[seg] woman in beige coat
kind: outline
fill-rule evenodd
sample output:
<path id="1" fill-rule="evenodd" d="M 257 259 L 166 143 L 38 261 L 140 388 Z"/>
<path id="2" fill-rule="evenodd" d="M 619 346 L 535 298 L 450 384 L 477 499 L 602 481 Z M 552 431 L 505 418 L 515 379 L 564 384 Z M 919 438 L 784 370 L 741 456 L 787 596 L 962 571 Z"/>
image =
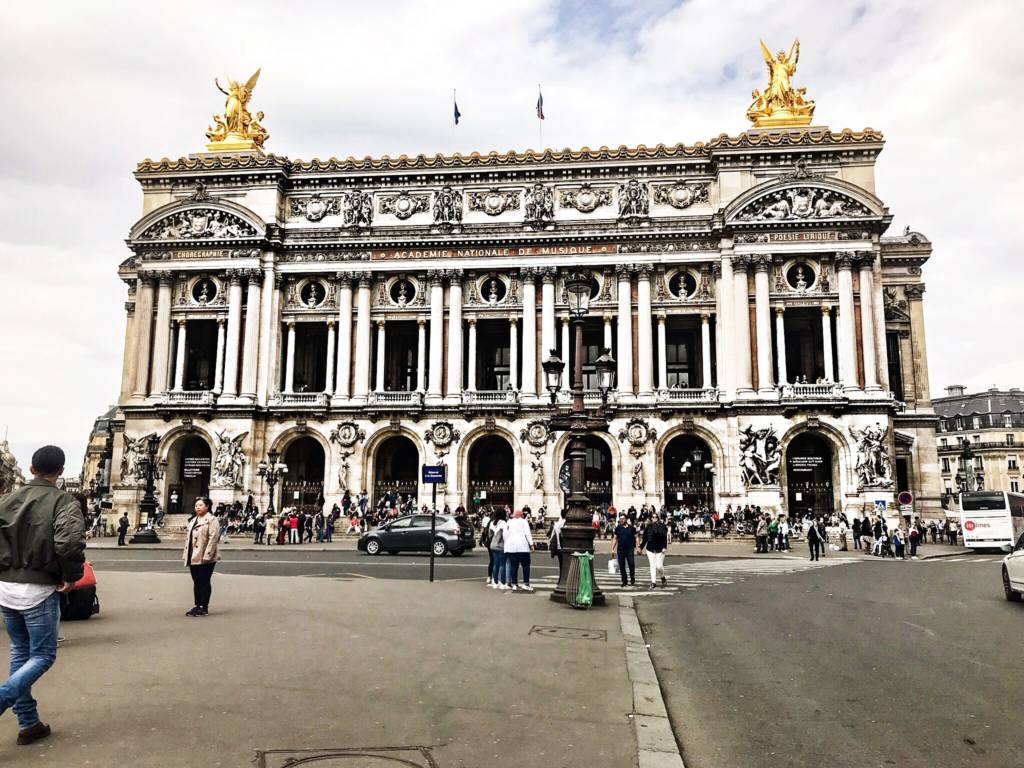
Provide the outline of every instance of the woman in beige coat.
<path id="1" fill-rule="evenodd" d="M 220 525 L 216 517 L 210 512 L 211 503 L 208 497 L 197 497 L 195 503 L 195 517 L 190 520 L 186 529 L 186 541 L 182 556 L 185 563 L 189 568 L 193 582 L 195 606 L 185 614 L 194 617 L 208 615 L 209 603 L 212 591 L 211 580 L 216 563 L 220 559 L 218 549 L 220 534 Z"/>

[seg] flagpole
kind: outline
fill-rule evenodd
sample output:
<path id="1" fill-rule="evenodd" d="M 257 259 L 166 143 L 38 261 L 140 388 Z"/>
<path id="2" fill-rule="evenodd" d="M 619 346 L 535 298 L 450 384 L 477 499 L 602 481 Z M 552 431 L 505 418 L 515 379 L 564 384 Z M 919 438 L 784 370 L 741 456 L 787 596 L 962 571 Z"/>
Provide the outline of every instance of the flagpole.
<path id="1" fill-rule="evenodd" d="M 538 114 L 537 118 L 538 120 L 538 143 L 539 141 L 538 151 L 542 154 L 544 150 L 543 135 L 543 121 Z M 540 99 L 541 93 L 541 84 L 538 83 L 538 96 Z"/>

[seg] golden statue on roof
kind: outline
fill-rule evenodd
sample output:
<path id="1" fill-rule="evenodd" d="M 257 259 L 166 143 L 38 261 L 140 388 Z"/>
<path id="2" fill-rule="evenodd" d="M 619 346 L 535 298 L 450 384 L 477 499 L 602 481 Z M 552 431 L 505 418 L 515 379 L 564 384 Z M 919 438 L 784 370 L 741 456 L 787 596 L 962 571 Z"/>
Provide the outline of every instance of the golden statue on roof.
<path id="1" fill-rule="evenodd" d="M 209 126 L 206 135 L 210 142 L 206 147 L 211 151 L 233 151 L 261 149 L 270 135 L 261 124 L 265 114 L 260 110 L 253 115 L 248 111 L 248 104 L 261 71 L 258 70 L 243 84 L 227 78 L 228 90 L 223 89 L 215 77 L 215 85 L 227 97 L 223 115 L 213 115 L 214 126 Z"/>
<path id="2" fill-rule="evenodd" d="M 814 102 L 805 98 L 806 87 L 793 88 L 791 80 L 795 73 L 799 55 L 799 40 L 795 40 L 788 53 L 780 50 L 774 58 L 764 40 L 760 41 L 761 51 L 768 68 L 769 84 L 763 93 L 755 89 L 752 94 L 754 100 L 747 111 L 747 116 L 756 127 L 805 126 L 811 123 L 815 106 Z"/>

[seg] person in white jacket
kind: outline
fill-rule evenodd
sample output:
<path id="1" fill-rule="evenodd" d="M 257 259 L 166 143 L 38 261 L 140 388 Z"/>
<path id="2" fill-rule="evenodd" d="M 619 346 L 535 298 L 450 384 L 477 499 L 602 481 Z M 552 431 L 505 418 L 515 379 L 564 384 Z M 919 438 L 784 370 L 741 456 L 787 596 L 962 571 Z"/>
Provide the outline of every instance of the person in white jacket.
<path id="1" fill-rule="evenodd" d="M 518 569 L 522 565 L 524 586 L 521 588 L 529 593 L 534 591 L 530 584 L 530 553 L 534 546 L 534 542 L 528 521 L 524 518 L 521 510 L 517 510 L 508 522 L 504 538 L 504 548 L 506 564 L 506 581 L 511 591 L 518 591 Z"/>

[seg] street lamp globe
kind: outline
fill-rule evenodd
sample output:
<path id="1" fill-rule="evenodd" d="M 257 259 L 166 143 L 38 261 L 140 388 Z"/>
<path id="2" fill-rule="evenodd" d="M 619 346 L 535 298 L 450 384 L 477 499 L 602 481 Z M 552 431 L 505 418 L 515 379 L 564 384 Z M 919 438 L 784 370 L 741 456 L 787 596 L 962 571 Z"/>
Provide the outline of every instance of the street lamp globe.
<path id="1" fill-rule="evenodd" d="M 159 436 L 154 433 L 149 436 L 147 446 L 149 455 L 154 457 L 157 452 L 159 445 L 160 440 Z"/>
<path id="2" fill-rule="evenodd" d="M 557 354 L 557 350 L 551 350 L 548 358 L 542 362 L 542 366 L 545 378 L 546 386 L 551 395 L 552 403 L 554 403 L 556 393 L 560 387 L 561 379 L 565 364 Z"/>
<path id="3" fill-rule="evenodd" d="M 609 349 L 603 347 L 601 355 L 596 360 L 594 364 L 598 379 L 598 384 L 603 398 L 607 398 L 608 393 L 613 389 L 615 378 L 617 365 Z"/>
<path id="4" fill-rule="evenodd" d="M 574 272 L 565 281 L 565 289 L 568 296 L 570 312 L 574 317 L 584 317 L 588 312 L 592 286 L 590 275 L 584 272 Z"/>

